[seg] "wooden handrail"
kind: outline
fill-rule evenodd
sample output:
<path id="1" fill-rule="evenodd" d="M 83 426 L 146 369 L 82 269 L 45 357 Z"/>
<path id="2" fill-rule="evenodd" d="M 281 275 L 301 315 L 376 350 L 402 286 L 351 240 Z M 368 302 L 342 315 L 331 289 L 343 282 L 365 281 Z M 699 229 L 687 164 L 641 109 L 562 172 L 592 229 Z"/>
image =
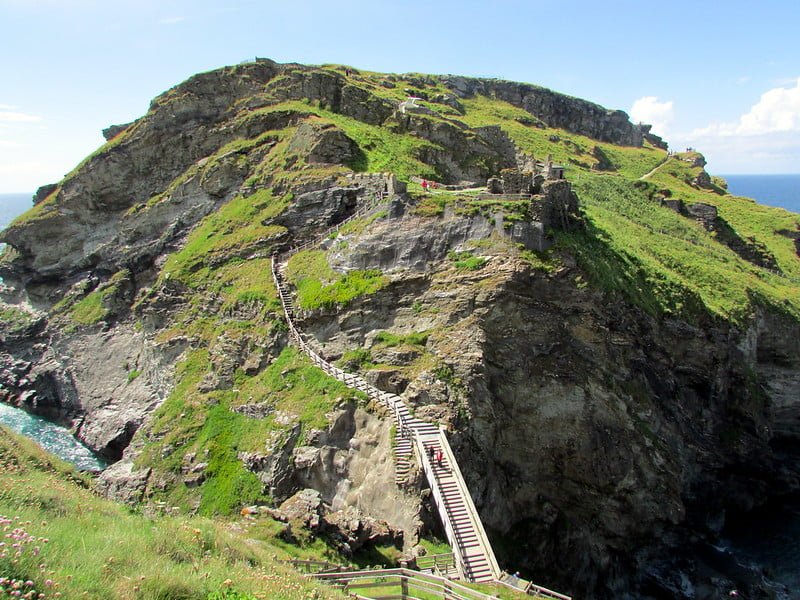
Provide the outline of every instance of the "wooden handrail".
<path id="1" fill-rule="evenodd" d="M 395 569 L 369 570 L 338 573 L 328 573 L 308 574 L 313 578 L 326 583 L 347 583 L 361 579 L 383 578 L 388 580 L 395 579 L 400 582 L 404 581 L 412 585 L 416 583 L 429 590 L 448 594 L 444 597 L 454 600 L 497 600 L 497 596 L 483 593 L 459 584 L 445 578 L 403 568 Z"/>
<path id="2" fill-rule="evenodd" d="M 494 553 L 484 528 L 457 462 L 448 441 L 444 429 L 440 426 L 440 437 L 442 444 L 442 449 L 444 456 L 454 473 L 456 482 L 460 488 L 466 504 L 475 530 L 478 535 L 482 548 L 488 560 L 492 571 L 492 575 L 495 580 L 499 579 L 502 572 L 499 567 Z"/>
<path id="3" fill-rule="evenodd" d="M 398 432 L 403 437 L 411 440 L 430 485 L 432 496 L 442 519 L 445 532 L 453 550 L 453 561 L 460 576 L 469 580 L 469 569 L 454 525 L 451 521 L 448 506 L 419 428 L 427 426 L 429 430 L 424 433 L 427 442 L 438 442 L 450 468 L 458 490 L 458 496 L 463 500 L 473 533 L 477 536 L 480 549 L 487 561 L 492 580 L 500 582 L 501 573 L 491 546 L 443 428 L 435 432 L 430 431 L 431 426 L 411 417 L 400 396 L 381 391 L 358 375 L 349 373 L 329 363 L 306 342 L 294 323 L 293 315 L 294 311 L 285 285 L 283 276 L 278 268 L 278 254 L 273 254 L 271 264 L 272 274 L 288 326 L 290 339 L 311 359 L 312 363 L 334 378 L 345 383 L 349 387 L 366 393 L 368 397 L 389 409 Z M 319 244 L 330 235 L 352 220 L 366 214 L 383 200 L 383 194 L 378 194 L 374 200 L 358 210 L 346 220 L 322 233 L 310 242 L 290 249 L 282 256 L 287 258 L 299 251 Z M 431 577 L 447 582 L 449 586 L 455 585 L 447 580 L 404 569 L 381 571 L 385 574 L 397 572 L 407 579 L 410 572 L 417 578 Z M 344 573 L 315 573 L 315 577 L 322 579 L 341 577 L 357 577 L 359 572 Z M 550 592 L 553 598 L 564 600 L 570 598 L 533 585 L 537 592 Z M 462 597 L 466 600 L 492 598 L 483 594 Z M 446 592 L 452 594 L 451 587 L 447 587 Z M 369 571 L 371 576 L 375 576 L 376 571 Z M 471 593 L 476 593 L 468 588 L 462 588 Z M 451 598 L 462 598 L 457 595 L 450 595 Z"/>

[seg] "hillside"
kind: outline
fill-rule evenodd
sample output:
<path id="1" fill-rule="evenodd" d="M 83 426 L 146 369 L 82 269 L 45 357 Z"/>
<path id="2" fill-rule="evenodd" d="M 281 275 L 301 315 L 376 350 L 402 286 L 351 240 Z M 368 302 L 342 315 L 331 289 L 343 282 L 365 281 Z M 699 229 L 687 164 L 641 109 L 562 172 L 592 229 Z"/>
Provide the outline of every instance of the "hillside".
<path id="1" fill-rule="evenodd" d="M 342 596 L 306 580 L 295 570 L 277 560 L 291 558 L 279 536 L 281 524 L 262 520 L 237 519 L 223 523 L 201 518 L 159 514 L 141 515 L 91 493 L 89 478 L 75 472 L 65 464 L 46 455 L 34 444 L 2 428 L 0 439 L 0 524 L 5 538 L 12 535 L 17 545 L 13 555 L 0 553 L 0 592 L 5 597 L 14 597 L 13 590 L 20 589 L 25 597 L 54 598 L 213 598 L 218 600 L 338 598 Z"/>
<path id="2" fill-rule="evenodd" d="M 696 151 L 673 153 L 644 126 L 631 124 L 624 113 L 527 84 L 452 76 L 378 74 L 334 65 L 314 67 L 261 60 L 194 76 L 156 98 L 143 118 L 105 131 L 109 141 L 61 181 L 38 191 L 35 206 L 0 234 L 8 246 L 0 261 L 3 291 L 0 399 L 72 425 L 78 437 L 116 464 L 99 478 L 104 493 L 132 504 L 164 502 L 206 516 L 236 514 L 244 504 L 278 504 L 304 488 L 315 488 L 331 509 L 387 521 L 410 546 L 434 521 L 419 478 L 397 487 L 392 460 L 392 426 L 380 408 L 323 373 L 290 344 L 270 270 L 270 257 L 340 222 L 380 193 L 389 196 L 385 208 L 353 221 L 321 245 L 294 254 L 285 268 L 301 311 L 299 322 L 324 357 L 403 397 L 419 417 L 447 426 L 462 470 L 502 562 L 548 585 L 580 596 L 708 597 L 728 586 L 763 591 L 762 576 L 747 568 L 726 569 L 708 556 L 725 525 L 770 500 L 797 493 L 800 301 L 799 216 L 729 195 Z M 565 180 L 534 180 L 532 174 L 552 161 L 565 167 Z M 487 179 L 502 193 L 486 194 Z"/>

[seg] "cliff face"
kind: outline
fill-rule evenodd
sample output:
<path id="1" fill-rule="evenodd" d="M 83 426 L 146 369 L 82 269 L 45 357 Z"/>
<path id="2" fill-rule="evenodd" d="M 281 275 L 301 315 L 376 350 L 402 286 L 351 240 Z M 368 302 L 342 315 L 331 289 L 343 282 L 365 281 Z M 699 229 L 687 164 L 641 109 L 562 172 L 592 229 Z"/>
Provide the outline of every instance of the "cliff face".
<path id="1" fill-rule="evenodd" d="M 417 415 L 449 426 L 462 471 L 505 565 L 565 591 L 589 597 L 709 597 L 728 586 L 753 591 L 766 589 L 754 570 L 721 567 L 728 559 L 712 550 L 726 521 L 772 499 L 798 493 L 800 366 L 797 284 L 800 268 L 790 233 L 799 226 L 789 213 L 746 211 L 746 202 L 694 184 L 701 166 L 667 156 L 645 128 L 629 123 L 624 113 L 525 84 L 449 76 L 381 75 L 334 67 L 309 67 L 260 61 L 195 76 L 155 99 L 147 115 L 131 124 L 108 129 L 109 142 L 55 187 L 43 189 L 33 210 L 0 234 L 9 247 L 0 262 L 5 287 L 0 345 L 1 399 L 70 424 L 84 442 L 116 462 L 100 479 L 105 493 L 132 502 L 160 501 L 209 514 L 237 511 L 245 503 L 282 501 L 311 486 L 334 511 L 351 507 L 405 530 L 410 545 L 430 515 L 416 479 L 404 490 L 394 487 L 389 426 L 378 411 L 290 350 L 268 269 L 272 252 L 307 240 L 383 192 L 392 200 L 382 210 L 349 224 L 315 250 L 297 253 L 288 266 L 302 312 L 300 323 L 326 356 L 406 399 Z M 716 206 L 728 232 L 771 255 L 769 265 L 734 251 L 685 216 L 660 205 L 667 197 Z M 478 193 L 486 178 L 508 172 L 542 193 L 532 198 Z M 566 182 L 536 180 L 530 171 L 549 154 L 568 167 L 583 208 Z M 398 111 L 408 94 L 423 98 L 426 111 Z M 413 183 L 423 178 L 440 184 L 430 192 Z"/>
<path id="2" fill-rule="evenodd" d="M 354 347 L 367 348 L 378 368 L 366 372 L 403 393 L 418 413 L 450 423 L 461 466 L 485 523 L 509 552 L 501 559 L 559 587 L 590 598 L 637 590 L 688 596 L 687 580 L 697 587 L 699 597 L 718 593 L 725 574 L 714 585 L 708 575 L 707 545 L 719 535 L 729 513 L 740 515 L 774 497 L 796 492 L 798 469 L 786 461 L 786 447 L 797 443 L 800 351 L 788 340 L 800 332 L 796 321 L 762 313 L 744 330 L 718 322 L 690 323 L 676 318 L 658 319 L 574 283 L 581 272 L 567 259 L 554 269 L 537 269 L 497 248 L 482 270 L 465 275 L 437 251 L 443 231 L 460 231 L 458 218 L 438 224 L 438 235 L 426 235 L 413 220 L 389 222 L 332 254 L 332 263 L 346 270 L 365 263 L 403 274 L 391 289 L 336 315 L 310 314 L 303 324 L 334 358 Z M 421 329 L 433 332 L 425 349 L 436 357 L 434 367 L 418 372 L 414 352 L 392 351 L 375 339 L 376 329 L 402 333 Z M 744 581 L 755 591 L 760 576 L 753 570 Z M 658 539 L 659 550 L 641 540 Z M 395 259 L 387 258 L 386 242 Z"/>

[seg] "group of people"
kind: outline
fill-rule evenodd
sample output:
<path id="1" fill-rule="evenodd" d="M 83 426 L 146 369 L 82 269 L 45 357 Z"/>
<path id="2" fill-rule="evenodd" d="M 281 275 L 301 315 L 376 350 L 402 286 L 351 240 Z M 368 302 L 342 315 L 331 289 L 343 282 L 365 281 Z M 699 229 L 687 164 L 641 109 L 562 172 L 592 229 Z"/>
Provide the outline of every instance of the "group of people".
<path id="1" fill-rule="evenodd" d="M 438 185 L 435 181 L 429 181 L 425 179 L 423 179 L 421 183 L 421 186 L 423 190 L 423 192 L 427 192 L 430 189 L 434 189 L 439 186 Z"/>
<path id="2" fill-rule="evenodd" d="M 428 446 L 428 453 L 431 461 L 435 460 L 436 464 L 440 467 L 442 466 L 443 454 L 441 448 L 435 449 L 433 445 Z"/>

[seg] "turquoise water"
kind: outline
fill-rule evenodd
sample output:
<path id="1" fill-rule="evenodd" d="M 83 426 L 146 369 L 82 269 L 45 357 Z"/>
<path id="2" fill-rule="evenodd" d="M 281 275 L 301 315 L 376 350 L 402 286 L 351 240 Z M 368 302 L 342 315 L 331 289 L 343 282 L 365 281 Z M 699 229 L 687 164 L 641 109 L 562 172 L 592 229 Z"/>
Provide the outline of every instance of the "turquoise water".
<path id="1" fill-rule="evenodd" d="M 800 174 L 790 174 L 786 175 L 725 175 L 721 176 L 728 182 L 728 190 L 734 195 L 752 198 L 763 204 L 784 208 L 791 211 L 800 213 Z"/>
<path id="2" fill-rule="evenodd" d="M 46 450 L 75 465 L 78 469 L 95 471 L 104 469 L 106 464 L 95 456 L 90 450 L 78 442 L 66 428 L 56 425 L 36 416 L 31 415 L 22 410 L 0 403 L 0 423 L 21 434 L 34 440 Z M 0 194 L 0 229 L 4 229 L 14 218 L 32 207 L 32 194 L 27 193 L 21 194 Z"/>
<path id="3" fill-rule="evenodd" d="M 64 460 L 71 463 L 81 470 L 94 471 L 102 470 L 107 466 L 105 462 L 96 457 L 91 451 L 76 440 L 68 429 L 54 424 L 42 418 L 30 414 L 20 409 L 0 403 L 0 423 L 21 434 L 35 441 L 46 450 Z"/>

